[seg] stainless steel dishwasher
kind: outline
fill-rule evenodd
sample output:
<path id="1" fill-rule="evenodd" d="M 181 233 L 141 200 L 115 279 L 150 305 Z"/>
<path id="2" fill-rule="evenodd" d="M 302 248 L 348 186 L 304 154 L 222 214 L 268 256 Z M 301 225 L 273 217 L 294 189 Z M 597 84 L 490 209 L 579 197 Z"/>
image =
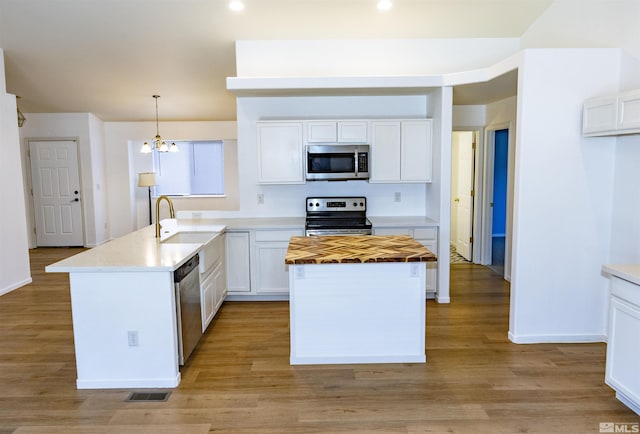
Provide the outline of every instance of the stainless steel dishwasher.
<path id="1" fill-rule="evenodd" d="M 201 302 L 200 294 L 199 271 L 198 267 L 199 261 L 199 257 L 197 254 L 188 260 L 174 272 L 174 283 L 176 298 L 178 349 L 179 357 L 179 364 L 183 366 L 197 344 L 202 335 Z"/>

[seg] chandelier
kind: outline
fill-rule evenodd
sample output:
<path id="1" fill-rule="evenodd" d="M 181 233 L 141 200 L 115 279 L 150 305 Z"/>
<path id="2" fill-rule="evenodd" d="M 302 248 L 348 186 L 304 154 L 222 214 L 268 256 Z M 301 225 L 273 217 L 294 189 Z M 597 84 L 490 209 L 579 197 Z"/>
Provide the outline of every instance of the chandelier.
<path id="1" fill-rule="evenodd" d="M 158 118 L 158 101 L 159 95 L 152 95 L 155 100 L 156 112 L 156 134 L 155 139 L 151 142 L 155 145 L 152 147 L 148 142 L 144 142 L 144 143 L 140 151 L 142 153 L 151 153 L 154 149 L 160 152 L 178 152 L 178 147 L 173 141 L 170 146 L 167 146 L 166 141 L 162 139 L 159 133 Z"/>

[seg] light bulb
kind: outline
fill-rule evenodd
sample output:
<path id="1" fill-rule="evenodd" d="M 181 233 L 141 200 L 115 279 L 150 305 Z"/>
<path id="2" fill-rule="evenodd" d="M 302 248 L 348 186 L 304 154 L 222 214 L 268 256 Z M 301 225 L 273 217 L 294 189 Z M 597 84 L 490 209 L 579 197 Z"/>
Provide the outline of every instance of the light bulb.
<path id="1" fill-rule="evenodd" d="M 244 10 L 245 5 L 241 2 L 243 1 L 235 0 L 231 0 L 228 5 L 231 10 L 236 11 L 240 11 Z"/>
<path id="2" fill-rule="evenodd" d="M 379 2 L 378 0 L 377 7 L 378 9 L 384 11 L 391 9 L 391 8 L 393 5 L 391 1 L 392 0 L 380 0 Z"/>
<path id="3" fill-rule="evenodd" d="M 152 150 L 148 142 L 144 142 L 144 143 L 140 151 L 142 153 L 151 153 L 152 151 Z"/>

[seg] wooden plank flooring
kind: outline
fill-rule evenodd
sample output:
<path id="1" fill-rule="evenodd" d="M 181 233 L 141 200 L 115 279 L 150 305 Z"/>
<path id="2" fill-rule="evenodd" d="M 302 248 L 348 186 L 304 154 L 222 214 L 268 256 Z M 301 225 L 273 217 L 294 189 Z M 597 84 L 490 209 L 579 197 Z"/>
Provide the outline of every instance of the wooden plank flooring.
<path id="1" fill-rule="evenodd" d="M 640 418 L 614 398 L 614 393 L 604 383 L 605 344 L 516 345 L 507 341 L 509 290 L 507 283 L 487 268 L 468 264 L 452 265 L 451 305 L 427 302 L 427 364 L 289 366 L 287 302 L 226 302 L 183 371 L 182 383 L 164 403 L 125 402 L 131 390 L 77 390 L 68 281 L 67 274 L 45 274 L 43 266 L 75 253 L 81 249 L 36 249 L 31 252 L 33 283 L 0 297 L 0 433 L 298 433 L 598 433 L 600 422 L 639 423 Z"/>

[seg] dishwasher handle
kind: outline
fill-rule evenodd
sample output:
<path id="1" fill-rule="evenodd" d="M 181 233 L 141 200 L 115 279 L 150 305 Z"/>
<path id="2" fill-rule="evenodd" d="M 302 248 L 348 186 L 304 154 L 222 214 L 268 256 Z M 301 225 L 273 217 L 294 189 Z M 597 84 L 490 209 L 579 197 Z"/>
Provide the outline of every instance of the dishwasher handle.
<path id="1" fill-rule="evenodd" d="M 176 283 L 180 282 L 194 269 L 198 267 L 199 261 L 199 255 L 195 254 L 194 256 L 190 258 L 182 265 L 174 271 L 174 282 Z"/>

